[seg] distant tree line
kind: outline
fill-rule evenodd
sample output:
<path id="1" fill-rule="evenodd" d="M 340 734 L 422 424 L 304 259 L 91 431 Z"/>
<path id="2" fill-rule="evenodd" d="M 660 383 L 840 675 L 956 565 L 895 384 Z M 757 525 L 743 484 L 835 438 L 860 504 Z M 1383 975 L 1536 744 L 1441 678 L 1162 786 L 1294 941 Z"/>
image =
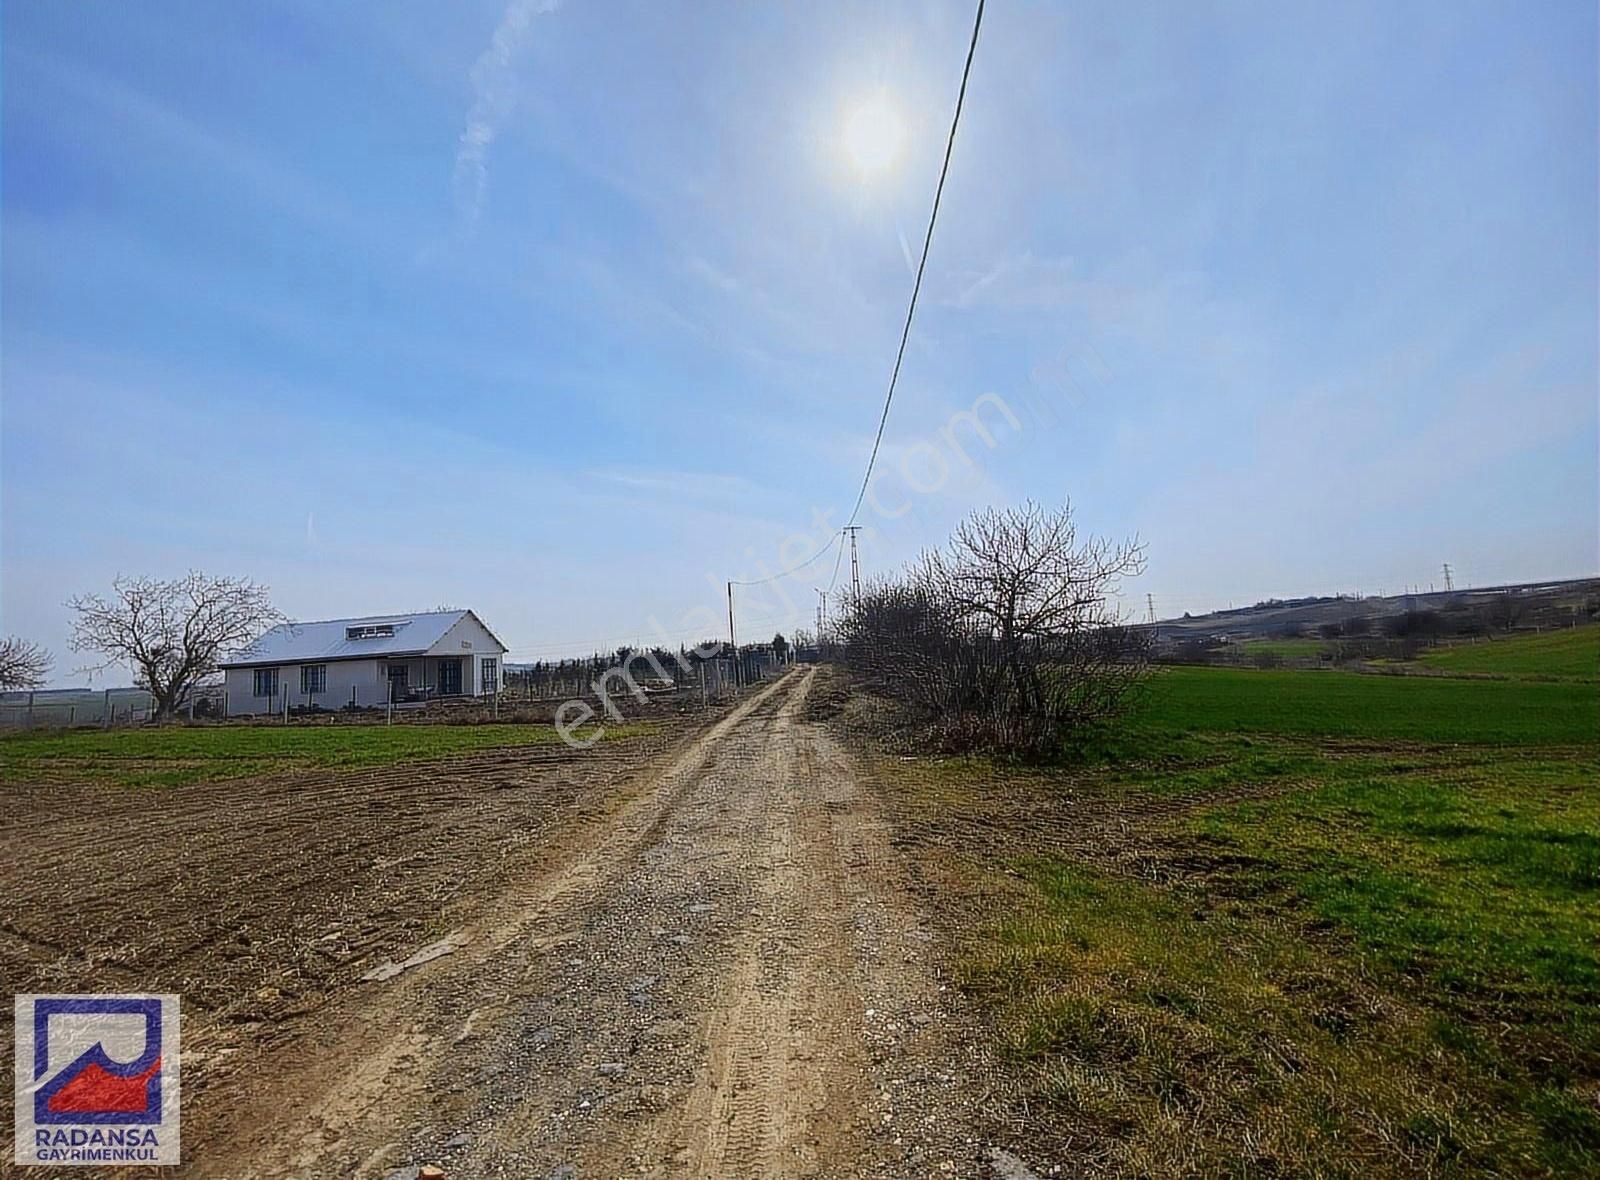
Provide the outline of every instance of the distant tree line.
<path id="1" fill-rule="evenodd" d="M 1296 657 L 1269 648 L 1254 650 L 1234 638 L 1194 635 L 1167 641 L 1158 652 L 1161 663 L 1248 663 L 1266 667 L 1280 666 L 1290 659 L 1331 663 L 1412 659 L 1423 649 L 1443 641 L 1507 634 L 1527 626 L 1576 624 L 1579 614 L 1591 619 L 1600 613 L 1600 604 L 1588 599 L 1579 606 L 1540 607 L 1525 593 L 1511 588 L 1491 595 L 1459 593 L 1436 606 L 1414 606 L 1389 614 L 1355 614 L 1313 625 L 1293 622 L 1277 627 L 1261 639 L 1322 639 L 1321 647 Z"/>

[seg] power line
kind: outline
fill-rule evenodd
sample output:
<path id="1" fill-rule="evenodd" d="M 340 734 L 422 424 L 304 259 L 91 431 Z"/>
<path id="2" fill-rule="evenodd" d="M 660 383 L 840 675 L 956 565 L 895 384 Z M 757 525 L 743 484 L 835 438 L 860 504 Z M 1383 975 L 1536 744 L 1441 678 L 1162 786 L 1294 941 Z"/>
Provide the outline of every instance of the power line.
<path id="1" fill-rule="evenodd" d="M 844 540 L 851 532 L 866 496 L 881 444 L 907 347 L 951 160 L 982 22 L 985 0 L 978 0 L 973 27 L 921 254 L 883 407 L 861 487 L 849 518 L 838 539 L 839 551 L 828 589 L 832 590 L 837 578 L 844 551 Z M 796 565 L 758 579 L 729 579 L 730 642 L 732 642 L 733 587 L 762 585 L 790 575 L 814 563 L 834 543 L 830 540 L 814 553 Z M 859 570 L 852 575 L 859 596 Z"/>
<path id="2" fill-rule="evenodd" d="M 737 579 L 731 579 L 731 584 L 737 586 L 754 586 L 766 584 L 787 576 L 807 567 L 813 563 L 830 549 L 834 543 L 831 538 L 822 547 L 798 564 L 758 579 L 743 580 Z"/>
<path id="3" fill-rule="evenodd" d="M 845 533 L 841 531 L 840 535 L 841 543 L 833 571 L 828 587 L 828 592 L 831 593 L 837 581 L 844 551 L 843 540 Z"/>
<path id="4" fill-rule="evenodd" d="M 533 645 L 519 645 L 515 650 L 519 653 L 534 657 L 534 661 L 555 662 L 561 659 L 585 659 L 594 654 L 610 655 L 617 646 L 629 646 L 641 651 L 660 646 L 687 645 L 689 640 L 707 640 L 716 628 L 714 624 L 670 631 L 663 630 L 652 633 L 643 628 L 628 632 L 619 632 L 600 638 L 592 637 Z M 805 618 L 803 612 L 798 608 L 793 611 L 763 614 L 746 620 L 746 624 L 781 623 Z M 514 659 L 513 663 L 528 662 Z"/>
<path id="5" fill-rule="evenodd" d="M 979 0 L 957 100 L 919 263 L 883 409 L 861 489 L 846 525 L 854 524 L 866 495 L 883 436 L 908 342 L 944 188 L 979 35 L 984 9 L 984 0 Z"/>

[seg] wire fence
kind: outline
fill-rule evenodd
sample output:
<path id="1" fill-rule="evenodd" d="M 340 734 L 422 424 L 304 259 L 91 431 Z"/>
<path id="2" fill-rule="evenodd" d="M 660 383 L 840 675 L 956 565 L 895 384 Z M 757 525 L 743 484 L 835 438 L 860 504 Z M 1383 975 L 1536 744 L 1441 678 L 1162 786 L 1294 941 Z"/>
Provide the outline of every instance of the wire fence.
<path id="1" fill-rule="evenodd" d="M 308 714 L 345 713 L 382 714 L 388 709 L 431 713 L 448 705 L 468 705 L 498 720 L 501 707 L 552 705 L 571 699 L 594 699 L 602 692 L 619 701 L 631 698 L 673 698 L 688 703 L 713 704 L 782 670 L 800 654 L 792 649 L 779 654 L 768 645 L 752 645 L 735 653 L 727 648 L 706 656 L 684 651 L 620 651 L 607 655 L 506 667 L 502 692 L 468 700 L 397 704 L 382 693 L 348 701 L 284 701 L 287 707 L 236 718 L 262 722 L 299 720 Z M 0 731 L 78 728 L 125 728 L 149 723 L 156 718 L 154 696 L 140 688 L 13 691 L 0 693 Z M 175 711 L 179 720 L 216 720 L 227 716 L 227 696 L 221 683 L 196 688 Z"/>
<path id="2" fill-rule="evenodd" d="M 43 690 L 0 693 L 0 729 L 95 727 L 105 728 L 143 724 L 150 720 L 154 712 L 154 699 L 148 692 L 138 689 L 109 689 L 105 690 Z"/>

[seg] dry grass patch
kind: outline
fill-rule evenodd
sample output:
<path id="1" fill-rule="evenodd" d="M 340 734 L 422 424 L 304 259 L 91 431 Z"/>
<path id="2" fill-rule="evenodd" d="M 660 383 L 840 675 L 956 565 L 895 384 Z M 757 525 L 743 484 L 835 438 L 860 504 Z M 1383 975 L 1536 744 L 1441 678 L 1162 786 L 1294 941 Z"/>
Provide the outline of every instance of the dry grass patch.
<path id="1" fill-rule="evenodd" d="M 1338 726 L 1278 706 L 1265 679 L 1237 699 L 1147 722 L 1107 755 L 1068 766 L 1032 767 L 887 754 L 874 760 L 901 837 L 959 951 L 959 980 L 988 1015 L 994 1050 L 1010 1065 L 1011 1098 L 994 1111 L 998 1134 L 1038 1166 L 1117 1176 L 1600 1176 L 1600 799 L 1600 757 L 1562 709 L 1541 717 L 1551 685 L 1502 683 L 1496 689 L 1531 694 L 1504 714 L 1461 712 L 1436 725 L 1441 700 L 1423 690 L 1410 717 L 1384 717 L 1396 687 L 1425 682 L 1307 672 L 1306 694 L 1332 693 Z M 1233 679 L 1206 681 L 1214 692 L 1233 692 Z M 1364 703 L 1348 694 L 1370 684 L 1376 696 Z"/>
<path id="2" fill-rule="evenodd" d="M 1361 959 L 1337 956 L 1293 926 L 1221 908 L 1204 910 L 1160 888 L 1049 859 L 1017 866 L 1036 893 L 1025 911 L 988 928 L 963 963 L 962 982 L 993 1014 L 997 1047 L 1016 1069 L 1014 1102 L 1030 1111 L 1030 1130 L 1058 1154 L 1115 1175 L 1258 1175 L 1579 1174 L 1591 1163 L 1578 1136 L 1561 1143 L 1548 1115 L 1583 1120 L 1571 1094 L 1541 1089 L 1527 1095 L 1533 1105 L 1512 1103 L 1491 1047 L 1366 970 Z"/>

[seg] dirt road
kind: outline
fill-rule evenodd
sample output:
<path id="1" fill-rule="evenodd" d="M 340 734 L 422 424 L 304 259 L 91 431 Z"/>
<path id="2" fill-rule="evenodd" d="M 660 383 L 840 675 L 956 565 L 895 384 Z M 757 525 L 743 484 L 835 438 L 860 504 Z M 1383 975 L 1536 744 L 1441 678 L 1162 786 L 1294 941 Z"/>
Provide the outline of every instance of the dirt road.
<path id="1" fill-rule="evenodd" d="M 972 1135 L 978 1089 L 955 1034 L 956 998 L 937 978 L 935 947 L 904 881 L 883 820 L 844 752 L 801 709 L 815 673 L 800 670 L 759 692 L 683 749 L 616 812 L 573 831 L 543 869 L 501 887 L 450 940 L 453 953 L 346 992 L 306 1018 L 298 1035 L 223 1102 L 219 1093 L 185 1121 L 188 1174 L 223 1177 L 411 1176 L 418 1165 L 440 1165 L 451 1178 L 911 1176 L 980 1174 Z"/>

